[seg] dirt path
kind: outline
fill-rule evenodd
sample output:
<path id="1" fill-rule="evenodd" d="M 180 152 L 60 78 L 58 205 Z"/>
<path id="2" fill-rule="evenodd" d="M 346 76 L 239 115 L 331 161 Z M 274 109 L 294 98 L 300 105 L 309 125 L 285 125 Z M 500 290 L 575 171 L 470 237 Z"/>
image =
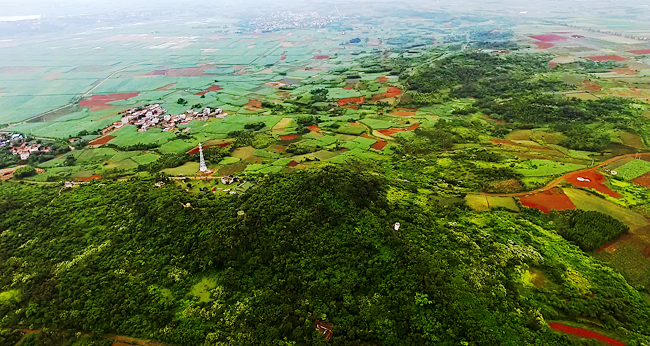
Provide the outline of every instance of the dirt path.
<path id="1" fill-rule="evenodd" d="M 615 157 L 611 158 L 596 165 L 592 167 L 581 170 L 569 172 L 553 180 L 543 187 L 532 191 L 514 193 L 504 194 L 482 193 L 491 196 L 508 197 L 519 197 L 539 193 L 550 189 L 560 184 L 567 176 L 577 174 L 575 173 L 590 172 L 594 171 L 597 169 L 618 160 L 629 157 L 633 157 L 650 156 L 650 153 L 638 153 L 634 154 L 628 154 Z"/>

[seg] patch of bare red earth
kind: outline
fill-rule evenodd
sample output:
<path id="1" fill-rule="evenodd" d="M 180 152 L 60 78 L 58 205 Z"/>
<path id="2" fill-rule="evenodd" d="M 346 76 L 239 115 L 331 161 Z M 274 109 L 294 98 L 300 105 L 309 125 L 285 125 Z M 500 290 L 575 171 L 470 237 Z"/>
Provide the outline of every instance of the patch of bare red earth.
<path id="1" fill-rule="evenodd" d="M 568 40 L 565 37 L 554 34 L 541 34 L 543 35 L 530 36 L 530 37 L 539 41 L 546 42 L 551 42 L 564 41 Z"/>
<path id="2" fill-rule="evenodd" d="M 388 77 L 377 77 L 375 80 L 376 82 L 381 83 L 386 83 L 388 81 Z"/>
<path id="3" fill-rule="evenodd" d="M 78 178 L 79 181 L 84 181 L 84 182 L 93 180 L 94 179 L 101 179 L 101 176 L 96 174 L 89 177 L 82 178 Z"/>
<path id="4" fill-rule="evenodd" d="M 650 172 L 648 173 L 646 173 L 636 178 L 631 180 L 632 183 L 640 185 L 645 187 L 650 188 Z"/>
<path id="5" fill-rule="evenodd" d="M 251 99 L 245 106 L 244 108 L 249 111 L 255 111 L 260 110 L 262 109 L 262 105 L 261 101 Z"/>
<path id="6" fill-rule="evenodd" d="M 328 55 L 316 55 L 315 54 L 314 59 L 319 60 L 324 60 L 329 59 L 330 56 Z"/>
<path id="7" fill-rule="evenodd" d="M 553 188 L 548 190 L 531 195 L 528 195 L 519 197 L 522 204 L 530 208 L 536 208 L 545 213 L 548 213 L 552 210 L 560 210 L 575 209 L 575 205 L 571 201 L 568 196 L 566 196 L 560 188 Z"/>
<path id="8" fill-rule="evenodd" d="M 353 90 L 354 88 L 354 86 L 347 86 L 342 89 L 346 90 Z"/>
<path id="9" fill-rule="evenodd" d="M 377 141 L 376 143 L 371 146 L 371 148 L 372 148 L 379 151 L 383 149 L 388 143 L 384 141 Z"/>
<path id="10" fill-rule="evenodd" d="M 156 91 L 164 91 L 169 89 L 177 83 L 171 83 L 169 84 L 168 84 L 162 87 L 156 89 Z"/>
<path id="11" fill-rule="evenodd" d="M 583 86 L 583 89 L 587 91 L 600 91 L 602 87 L 600 85 L 588 80 L 586 80 L 582 82 Z"/>
<path id="12" fill-rule="evenodd" d="M 299 165 L 299 163 L 295 161 L 292 161 L 288 163 L 287 166 L 290 167 L 295 167 Z"/>
<path id="13" fill-rule="evenodd" d="M 141 93 L 137 92 L 132 92 L 130 93 L 117 93 L 105 95 L 94 95 L 87 99 L 80 101 L 79 104 L 80 107 L 90 107 L 90 111 L 96 111 L 108 109 L 113 106 L 108 103 L 115 101 L 126 100 L 137 96 Z"/>
<path id="14" fill-rule="evenodd" d="M 115 138 L 115 137 L 110 135 L 107 135 L 94 139 L 87 144 L 94 146 L 95 145 L 102 145 L 106 144 L 111 140 Z"/>
<path id="15" fill-rule="evenodd" d="M 282 82 L 278 81 L 272 81 L 274 82 L 269 82 L 265 83 L 265 85 L 273 87 L 279 87 L 286 86 L 286 84 Z"/>
<path id="16" fill-rule="evenodd" d="M 404 108 L 395 108 L 390 114 L 395 116 L 406 117 L 410 117 L 415 116 L 416 113 L 418 109 Z"/>
<path id="17" fill-rule="evenodd" d="M 363 104 L 361 103 L 365 102 L 365 96 L 362 96 L 360 97 L 342 98 L 338 100 L 338 105 L 341 106 L 345 106 L 345 105 L 354 103 L 355 104 Z"/>
<path id="18" fill-rule="evenodd" d="M 633 70 L 629 68 L 615 68 L 611 71 L 621 75 L 636 75 L 638 74 L 637 71 Z"/>
<path id="19" fill-rule="evenodd" d="M 383 94 L 385 98 L 389 98 L 398 96 L 402 94 L 402 92 L 399 88 L 395 87 L 388 87 L 388 88 L 387 92 Z"/>
<path id="20" fill-rule="evenodd" d="M 280 136 L 280 139 L 284 141 L 288 141 L 296 139 L 299 136 L 295 134 L 291 134 L 289 135 L 284 135 Z"/>
<path id="21" fill-rule="evenodd" d="M 547 323 L 552 329 L 577 336 L 583 338 L 591 338 L 596 339 L 610 345 L 615 346 L 625 346 L 624 343 L 595 332 L 583 329 L 578 327 L 574 327 L 558 323 L 552 323 Z"/>
<path id="22" fill-rule="evenodd" d="M 395 127 L 387 129 L 379 130 L 377 131 L 380 133 L 387 136 L 391 136 L 398 132 L 412 131 L 418 128 L 420 124 L 414 124 L 407 127 Z"/>
<path id="23" fill-rule="evenodd" d="M 579 187 L 583 187 L 593 189 L 610 196 L 616 198 L 621 198 L 622 196 L 618 193 L 608 188 L 604 183 L 606 177 L 596 172 L 590 171 L 581 171 L 565 175 L 565 180 L 574 185 Z M 583 178 L 579 181 L 578 178 Z"/>
<path id="24" fill-rule="evenodd" d="M 615 55 L 610 55 L 608 56 L 594 56 L 586 57 L 586 59 L 596 62 L 615 61 L 621 61 L 630 60 L 627 58 Z"/>
<path id="25" fill-rule="evenodd" d="M 537 49 L 546 49 L 551 48 L 555 46 L 553 43 L 547 42 L 539 42 L 535 41 L 531 43 L 535 44 L 537 47 Z"/>
<path id="26" fill-rule="evenodd" d="M 640 49 L 638 50 L 631 50 L 630 53 L 638 55 L 643 55 L 650 54 L 650 49 Z"/>
<path id="27" fill-rule="evenodd" d="M 322 130 L 316 125 L 310 125 L 312 126 L 307 126 L 308 129 L 313 132 L 319 132 Z"/>
<path id="28" fill-rule="evenodd" d="M 224 89 L 219 86 L 215 85 L 211 85 L 210 87 L 201 92 L 195 94 L 195 95 L 200 96 L 202 96 L 208 93 L 209 92 L 216 92 Z"/>

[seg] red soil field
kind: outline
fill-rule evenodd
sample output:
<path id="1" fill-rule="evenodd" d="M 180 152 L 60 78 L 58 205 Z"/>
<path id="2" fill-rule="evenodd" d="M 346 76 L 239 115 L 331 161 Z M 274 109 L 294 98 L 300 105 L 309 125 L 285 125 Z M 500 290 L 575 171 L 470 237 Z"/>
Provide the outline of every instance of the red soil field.
<path id="1" fill-rule="evenodd" d="M 257 100 L 250 99 L 248 103 L 245 105 L 245 109 L 251 111 L 260 110 L 262 109 L 262 105 L 261 101 Z"/>
<path id="2" fill-rule="evenodd" d="M 296 134 L 293 134 L 289 135 L 284 135 L 280 136 L 280 138 L 281 140 L 286 141 L 292 140 L 298 137 L 298 135 Z"/>
<path id="3" fill-rule="evenodd" d="M 417 109 L 403 108 L 396 108 L 389 114 L 396 116 L 408 117 L 415 116 Z"/>
<path id="4" fill-rule="evenodd" d="M 346 90 L 350 90 L 354 89 L 354 86 L 347 86 L 342 89 Z"/>
<path id="5" fill-rule="evenodd" d="M 95 95 L 85 100 L 80 101 L 79 104 L 80 107 L 90 107 L 90 111 L 95 111 L 107 109 L 113 107 L 108 103 L 113 101 L 124 100 L 138 96 L 141 93 L 137 92 L 132 92 L 130 93 L 117 93 L 105 95 Z"/>
<path id="6" fill-rule="evenodd" d="M 537 45 L 537 49 L 546 49 L 551 48 L 555 46 L 553 43 L 545 42 L 531 42 L 536 45 Z"/>
<path id="7" fill-rule="evenodd" d="M 201 92 L 195 94 L 195 95 L 200 96 L 207 94 L 209 92 L 216 92 L 224 89 L 219 86 L 215 85 L 211 85 L 210 87 Z"/>
<path id="8" fill-rule="evenodd" d="M 101 176 L 96 174 L 86 178 L 80 178 L 77 180 L 82 181 L 89 181 L 95 179 L 101 179 Z"/>
<path id="9" fill-rule="evenodd" d="M 631 50 L 630 53 L 638 55 L 643 55 L 650 54 L 650 49 L 640 49 L 638 50 Z"/>
<path id="10" fill-rule="evenodd" d="M 615 198 L 623 197 L 616 192 L 608 188 L 604 183 L 606 177 L 601 174 L 591 171 L 582 171 L 566 175 L 565 178 L 566 181 L 576 186 L 594 189 L 598 191 L 606 194 Z M 589 181 L 579 181 L 578 178 L 582 178 Z"/>
<path id="11" fill-rule="evenodd" d="M 395 87 L 388 87 L 388 91 L 382 95 L 384 95 L 384 97 L 389 98 L 398 96 L 402 94 L 402 92 L 399 88 Z"/>
<path id="12" fill-rule="evenodd" d="M 177 83 L 173 83 L 166 85 L 155 90 L 158 91 L 162 91 L 170 89 L 170 88 L 176 84 Z"/>
<path id="13" fill-rule="evenodd" d="M 106 135 L 101 137 L 100 137 L 93 140 L 88 143 L 90 145 L 101 145 L 106 144 L 111 140 L 115 138 L 115 137 L 110 135 Z"/>
<path id="14" fill-rule="evenodd" d="M 552 61 L 548 63 L 549 68 L 553 68 L 557 67 L 558 64 L 556 62 L 552 62 Z"/>
<path id="15" fill-rule="evenodd" d="M 359 97 L 343 98 L 338 100 L 338 104 L 339 106 L 343 106 L 347 104 L 352 103 L 360 104 L 364 102 L 365 100 L 365 96 L 363 96 Z"/>
<path id="16" fill-rule="evenodd" d="M 310 125 L 312 126 L 307 126 L 308 129 L 313 132 L 319 132 L 322 130 L 317 126 L 319 125 Z"/>
<path id="17" fill-rule="evenodd" d="M 502 54 L 506 54 L 512 52 L 509 50 L 497 50 L 499 51 L 494 51 L 495 53 Z"/>
<path id="18" fill-rule="evenodd" d="M 530 37 L 539 41 L 546 42 L 566 41 L 567 40 L 565 37 L 553 34 L 544 34 L 542 35 L 530 36 Z"/>
<path id="19" fill-rule="evenodd" d="M 349 124 L 352 126 L 361 126 L 361 124 L 357 122 L 350 122 Z"/>
<path id="20" fill-rule="evenodd" d="M 610 56 L 592 56 L 585 58 L 587 59 L 595 62 L 614 61 L 621 61 L 630 60 L 624 57 L 613 55 Z"/>
<path id="21" fill-rule="evenodd" d="M 397 132 L 412 131 L 419 127 L 419 124 L 414 124 L 408 127 L 395 127 L 387 129 L 379 130 L 377 131 L 380 133 L 387 136 L 391 136 Z"/>
<path id="22" fill-rule="evenodd" d="M 329 59 L 330 56 L 328 55 L 316 55 L 315 54 L 314 59 L 319 60 Z"/>
<path id="23" fill-rule="evenodd" d="M 616 68 L 611 71 L 622 75 L 636 75 L 638 74 L 637 71 L 633 70 L 629 68 Z"/>
<path id="24" fill-rule="evenodd" d="M 496 138 L 491 138 L 490 141 L 494 144 L 502 144 L 513 145 L 517 145 L 517 144 L 509 140 Z"/>
<path id="25" fill-rule="evenodd" d="M 375 79 L 376 82 L 381 83 L 386 83 L 388 81 L 388 77 L 379 77 Z"/>
<path id="26" fill-rule="evenodd" d="M 275 87 L 279 87 L 286 86 L 286 84 L 282 82 L 278 81 L 274 81 L 276 82 L 269 82 L 265 83 L 265 85 Z"/>
<path id="27" fill-rule="evenodd" d="M 295 161 L 292 161 L 288 163 L 287 166 L 290 167 L 294 167 L 298 165 L 299 165 L 299 163 Z"/>
<path id="28" fill-rule="evenodd" d="M 549 213 L 552 210 L 558 210 L 575 209 L 575 205 L 571 201 L 560 189 L 552 189 L 532 195 L 518 197 L 523 205 L 532 208 L 536 208 L 545 213 Z"/>
<path id="29" fill-rule="evenodd" d="M 280 57 L 278 61 L 278 62 L 282 62 L 286 60 L 287 56 L 286 57 L 286 52 L 283 52 Z"/>
<path id="30" fill-rule="evenodd" d="M 597 91 L 601 90 L 601 86 L 600 85 L 588 80 L 586 80 L 582 82 L 584 90 L 593 91 Z"/>
<path id="31" fill-rule="evenodd" d="M 650 188 L 650 172 L 645 174 L 644 174 L 630 181 L 632 182 L 632 183 L 640 185 L 645 187 Z"/>
<path id="32" fill-rule="evenodd" d="M 378 150 L 382 150 L 388 143 L 384 141 L 379 141 L 377 142 L 371 146 L 373 149 Z"/>
<path id="33" fill-rule="evenodd" d="M 605 336 L 595 332 L 576 327 L 573 327 L 558 323 L 548 323 L 549 326 L 554 330 L 560 331 L 566 333 L 578 336 L 582 338 L 591 338 L 599 340 L 610 345 L 617 346 L 625 346 L 625 344 L 619 341 Z"/>

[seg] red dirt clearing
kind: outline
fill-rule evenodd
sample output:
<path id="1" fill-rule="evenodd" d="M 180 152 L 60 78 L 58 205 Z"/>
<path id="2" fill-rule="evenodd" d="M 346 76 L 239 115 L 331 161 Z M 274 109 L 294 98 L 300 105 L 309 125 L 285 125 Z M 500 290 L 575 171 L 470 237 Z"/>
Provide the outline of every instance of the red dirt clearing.
<path id="1" fill-rule="evenodd" d="M 314 59 L 319 60 L 329 59 L 331 57 L 328 55 L 316 55 L 315 54 Z"/>
<path id="2" fill-rule="evenodd" d="M 95 179 L 101 179 L 101 176 L 96 174 L 89 177 L 83 178 L 78 178 L 79 181 L 89 181 Z"/>
<path id="3" fill-rule="evenodd" d="M 650 49 L 640 49 L 638 50 L 631 50 L 630 53 L 638 55 L 643 55 L 650 54 Z"/>
<path id="4" fill-rule="evenodd" d="M 384 141 L 378 141 L 375 143 L 370 147 L 376 150 L 382 150 L 388 143 Z"/>
<path id="5" fill-rule="evenodd" d="M 395 116 L 410 117 L 415 116 L 418 109 L 402 108 L 395 108 L 390 114 Z"/>
<path id="6" fill-rule="evenodd" d="M 384 95 L 384 97 L 389 98 L 398 96 L 402 94 L 402 92 L 399 88 L 395 87 L 388 87 L 388 91 L 382 95 Z"/>
<path id="7" fill-rule="evenodd" d="M 531 42 L 537 46 L 537 49 L 546 49 L 551 48 L 555 46 L 553 43 L 545 42 L 539 42 L 535 41 L 537 42 Z"/>
<path id="8" fill-rule="evenodd" d="M 273 87 L 279 87 L 286 86 L 286 84 L 282 82 L 278 81 L 274 81 L 276 82 L 269 82 L 265 83 L 265 85 Z"/>
<path id="9" fill-rule="evenodd" d="M 376 82 L 381 83 L 386 83 L 388 81 L 388 77 L 377 77 L 375 80 Z"/>
<path id="10" fill-rule="evenodd" d="M 645 187 L 650 188 L 650 172 L 645 174 L 644 174 L 630 181 L 632 182 L 632 183 L 640 185 Z"/>
<path id="11" fill-rule="evenodd" d="M 317 126 L 319 125 L 310 125 L 312 126 L 307 126 L 308 129 L 313 132 L 319 132 L 322 130 Z"/>
<path id="12" fill-rule="evenodd" d="M 339 106 L 343 106 L 351 103 L 362 104 L 364 101 L 365 103 L 365 96 L 362 96 L 360 97 L 342 98 L 338 100 L 338 104 Z"/>
<path id="13" fill-rule="evenodd" d="M 106 135 L 101 137 L 100 137 L 93 140 L 88 143 L 90 145 L 102 145 L 106 144 L 111 140 L 115 138 L 115 137 L 110 135 Z"/>
<path id="14" fill-rule="evenodd" d="M 155 90 L 158 91 L 162 91 L 170 89 L 170 88 L 176 84 L 177 83 L 171 83 L 169 84 L 164 86 L 157 89 Z"/>
<path id="15" fill-rule="evenodd" d="M 564 41 L 568 40 L 565 37 L 553 34 L 545 34 L 541 35 L 531 36 L 530 37 L 539 41 L 546 42 L 551 42 Z"/>
<path id="16" fill-rule="evenodd" d="M 560 331 L 565 333 L 572 334 L 578 336 L 582 338 L 591 338 L 599 340 L 613 346 L 626 346 L 623 342 L 610 338 L 595 332 L 576 327 L 573 327 L 558 323 L 548 323 L 549 326 L 554 330 Z"/>
<path id="17" fill-rule="evenodd" d="M 297 167 L 295 166 L 299 165 L 299 163 L 295 161 L 292 161 L 288 163 L 287 166 L 290 167 Z"/>
<path id="18" fill-rule="evenodd" d="M 518 144 L 513 142 L 509 140 L 496 138 L 491 138 L 490 141 L 494 144 L 501 144 L 514 145 L 518 145 Z"/>
<path id="19" fill-rule="evenodd" d="M 219 86 L 215 85 L 211 85 L 210 87 L 201 92 L 195 94 L 195 95 L 200 96 L 202 96 L 208 93 L 209 92 L 216 92 L 224 89 Z"/>
<path id="20" fill-rule="evenodd" d="M 289 135 L 284 135 L 280 136 L 280 139 L 284 141 L 289 141 L 297 138 L 299 136 L 296 134 L 291 134 Z"/>
<path id="21" fill-rule="evenodd" d="M 245 109 L 251 111 L 261 110 L 262 109 L 262 105 L 261 101 L 257 100 L 250 99 L 248 103 L 245 105 Z"/>
<path id="22" fill-rule="evenodd" d="M 633 70 L 629 68 L 615 68 L 611 71 L 621 75 L 636 75 L 638 74 L 637 71 Z"/>
<path id="23" fill-rule="evenodd" d="M 87 99 L 80 101 L 79 104 L 80 107 L 90 107 L 90 111 L 95 111 L 107 109 L 113 107 L 108 103 L 114 101 L 124 100 L 138 96 L 141 93 L 137 92 L 132 92 L 130 93 L 117 93 L 105 95 L 94 95 Z"/>
<path id="24" fill-rule="evenodd" d="M 380 133 L 387 136 L 391 136 L 397 132 L 412 131 L 418 128 L 420 124 L 414 124 L 408 127 L 395 127 L 387 129 L 379 130 L 377 131 Z"/>
<path id="25" fill-rule="evenodd" d="M 545 213 L 549 213 L 552 210 L 558 210 L 575 209 L 575 205 L 571 201 L 559 188 L 544 191 L 533 195 L 528 195 L 519 197 L 522 204 L 530 208 L 536 208 Z"/>
<path id="26" fill-rule="evenodd" d="M 601 85 L 600 85 L 588 80 L 586 80 L 582 82 L 584 90 L 591 91 L 600 91 L 601 89 Z"/>
<path id="27" fill-rule="evenodd" d="M 622 196 L 618 193 L 608 188 L 604 183 L 606 177 L 601 174 L 589 170 L 587 171 L 581 171 L 566 175 L 565 178 L 566 181 L 576 186 L 594 189 L 598 191 L 606 194 L 615 198 L 621 198 Z M 578 180 L 580 177 L 583 181 Z"/>
<path id="28" fill-rule="evenodd" d="M 354 86 L 347 86 L 342 89 L 346 90 L 350 90 L 354 89 Z"/>
<path id="29" fill-rule="evenodd" d="M 613 55 L 609 55 L 611 56 L 594 56 L 586 57 L 586 59 L 596 62 L 613 61 L 622 61 L 629 60 L 629 59 L 624 57 Z"/>

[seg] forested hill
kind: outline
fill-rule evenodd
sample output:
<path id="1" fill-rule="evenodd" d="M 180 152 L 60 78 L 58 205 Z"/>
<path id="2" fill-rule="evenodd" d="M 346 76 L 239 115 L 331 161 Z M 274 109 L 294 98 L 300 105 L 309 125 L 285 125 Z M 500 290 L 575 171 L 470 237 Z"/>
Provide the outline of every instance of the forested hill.
<path id="1" fill-rule="evenodd" d="M 155 189 L 151 180 L 91 183 L 71 190 L 15 183 L 0 183 L 0 312 L 2 327 L 45 328 L 64 331 L 110 333 L 157 340 L 167 345 L 324 345 L 327 340 L 312 327 L 316 319 L 333 322 L 331 345 L 574 345 L 591 344 L 550 331 L 547 321 L 590 321 L 614 337 L 632 346 L 650 342 L 650 306 L 618 273 L 589 256 L 557 234 L 547 216 L 531 210 L 516 214 L 505 211 L 474 212 L 464 207 L 442 207 L 428 197 L 401 190 L 376 175 L 329 167 L 296 174 L 267 177 L 245 195 L 221 197 L 210 194 L 189 194 L 171 183 Z M 398 221 L 402 226 L 396 233 L 391 226 Z"/>

